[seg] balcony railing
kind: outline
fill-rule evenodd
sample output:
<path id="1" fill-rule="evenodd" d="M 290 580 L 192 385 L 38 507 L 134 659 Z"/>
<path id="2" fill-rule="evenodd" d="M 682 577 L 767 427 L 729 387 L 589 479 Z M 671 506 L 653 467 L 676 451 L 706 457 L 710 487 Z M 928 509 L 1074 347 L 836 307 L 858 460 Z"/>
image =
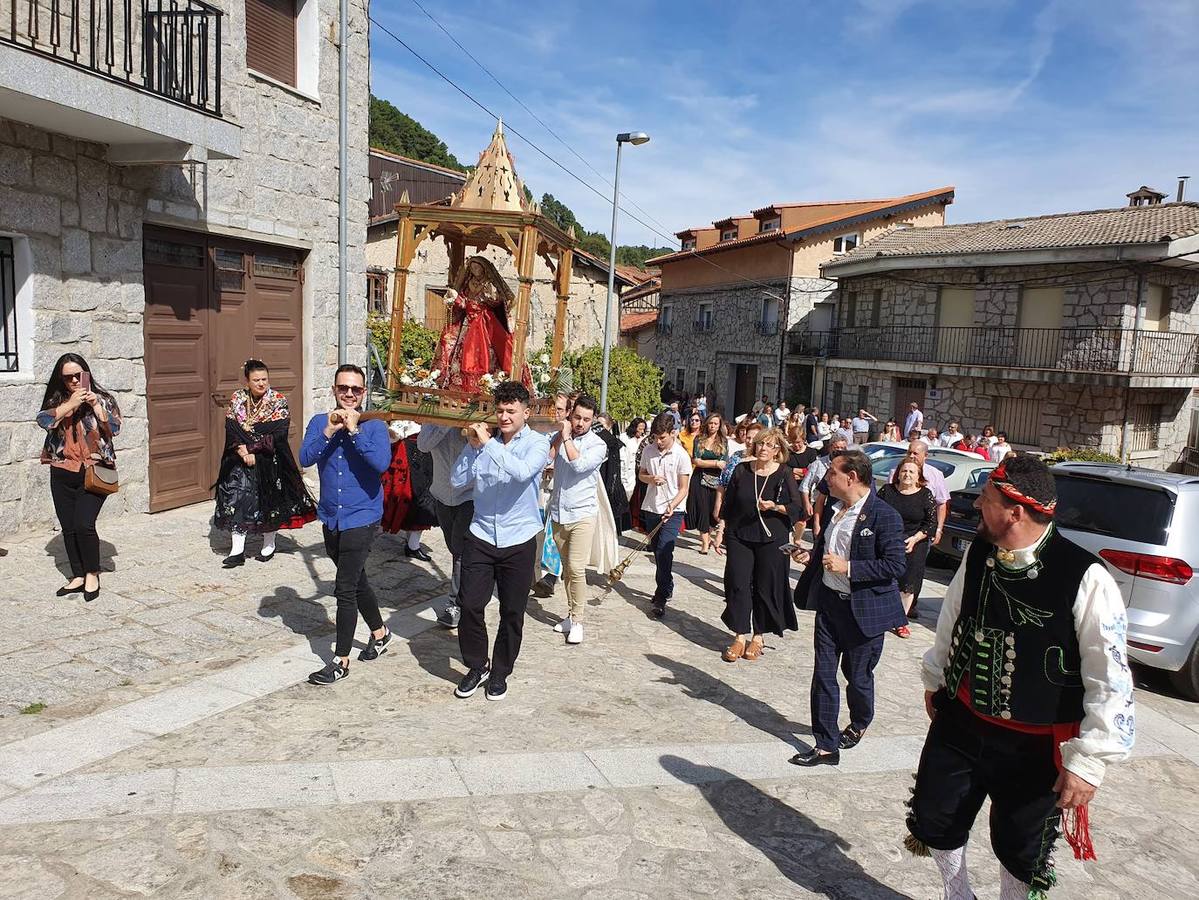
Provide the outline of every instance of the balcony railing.
<path id="1" fill-rule="evenodd" d="M 773 337 L 779 333 L 779 324 L 777 320 L 759 320 L 757 324 L 757 330 L 758 334 L 768 337 Z"/>
<path id="2" fill-rule="evenodd" d="M 696 320 L 692 322 L 693 332 L 698 333 L 706 333 L 714 331 L 714 320 L 709 319 L 707 320 Z"/>
<path id="3" fill-rule="evenodd" d="M 222 11 L 199 0 L 0 0 L 0 41 L 74 67 L 217 117 L 221 114 Z"/>
<path id="4" fill-rule="evenodd" d="M 1199 334 L 1111 328 L 1046 328 L 901 326 L 881 328 L 851 328 L 828 331 L 792 333 L 787 344 L 790 353 L 804 356 L 1040 370 L 1168 376 L 1199 376 Z"/>

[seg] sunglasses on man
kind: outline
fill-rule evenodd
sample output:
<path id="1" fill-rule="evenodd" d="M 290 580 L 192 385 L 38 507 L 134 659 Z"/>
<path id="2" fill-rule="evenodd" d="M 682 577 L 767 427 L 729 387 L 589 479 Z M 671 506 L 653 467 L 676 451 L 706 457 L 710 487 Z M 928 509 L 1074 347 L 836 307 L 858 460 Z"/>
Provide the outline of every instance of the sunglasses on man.
<path id="1" fill-rule="evenodd" d="M 362 396 L 365 392 L 365 387 L 356 385 L 336 384 L 334 387 L 335 391 L 339 393 L 349 394 L 355 396 Z"/>

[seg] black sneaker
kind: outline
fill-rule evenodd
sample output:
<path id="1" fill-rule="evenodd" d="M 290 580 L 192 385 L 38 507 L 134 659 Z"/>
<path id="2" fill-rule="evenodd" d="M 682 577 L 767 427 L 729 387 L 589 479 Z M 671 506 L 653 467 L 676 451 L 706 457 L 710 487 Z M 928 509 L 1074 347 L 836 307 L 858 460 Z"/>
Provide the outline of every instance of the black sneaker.
<path id="1" fill-rule="evenodd" d="M 556 584 L 556 580 L 552 575 L 547 575 L 535 583 L 532 589 L 532 593 L 539 598 L 547 598 L 552 597 L 555 591 Z"/>
<path id="2" fill-rule="evenodd" d="M 388 650 L 389 646 L 393 639 L 393 634 L 388 630 L 382 639 L 376 639 L 372 634 L 368 642 L 367 647 L 362 650 L 358 657 L 360 660 L 369 661 L 376 659 Z"/>
<path id="3" fill-rule="evenodd" d="M 651 618 L 658 619 L 663 619 L 666 607 L 666 601 L 656 599 L 652 601 L 649 614 Z"/>
<path id="4" fill-rule="evenodd" d="M 450 629 L 457 628 L 459 624 L 461 616 L 460 608 L 456 605 L 450 604 L 437 616 L 436 620 L 437 624 Z"/>
<path id="5" fill-rule="evenodd" d="M 456 697 L 463 699 L 471 697 L 479 687 L 483 681 L 487 680 L 489 673 L 489 667 L 485 666 L 483 667 L 470 669 L 455 689 L 454 693 Z"/>
<path id="6" fill-rule="evenodd" d="M 331 685 L 342 679 L 348 677 L 348 668 L 337 661 L 332 661 L 322 669 L 316 672 L 311 673 L 308 679 L 309 684 L 324 686 Z"/>
<path id="7" fill-rule="evenodd" d="M 231 555 L 225 558 L 222 563 L 223 567 L 227 569 L 242 566 L 245 562 L 245 557 L 244 552 L 237 554 Z"/>
<path id="8" fill-rule="evenodd" d="M 498 677 L 491 677 L 488 681 L 485 693 L 487 699 L 493 701 L 501 700 L 506 696 L 507 690 L 506 679 Z"/>

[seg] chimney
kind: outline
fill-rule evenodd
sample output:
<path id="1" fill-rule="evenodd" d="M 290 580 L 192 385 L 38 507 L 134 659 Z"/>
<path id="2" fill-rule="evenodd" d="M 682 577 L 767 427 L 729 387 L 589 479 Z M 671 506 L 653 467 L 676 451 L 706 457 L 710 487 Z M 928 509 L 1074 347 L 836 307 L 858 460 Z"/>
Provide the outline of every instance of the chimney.
<path id="1" fill-rule="evenodd" d="M 1178 184 L 1176 202 L 1183 202 L 1184 198 L 1186 182 L 1190 176 L 1178 176 Z"/>

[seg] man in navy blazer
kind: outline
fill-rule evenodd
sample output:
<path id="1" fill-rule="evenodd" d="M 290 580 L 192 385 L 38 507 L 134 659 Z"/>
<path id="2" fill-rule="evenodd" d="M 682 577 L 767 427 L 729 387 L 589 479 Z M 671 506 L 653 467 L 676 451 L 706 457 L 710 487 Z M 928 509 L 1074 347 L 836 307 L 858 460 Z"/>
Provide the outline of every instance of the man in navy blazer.
<path id="1" fill-rule="evenodd" d="M 903 524 L 899 513 L 875 494 L 870 460 L 859 450 L 834 451 L 826 478 L 831 496 L 835 499 L 831 513 L 812 550 L 796 596 L 806 587 L 809 606 L 816 609 L 814 636 L 814 668 L 811 692 L 812 727 L 816 745 L 812 750 L 794 755 L 790 761 L 801 766 L 838 765 L 840 750 L 855 747 L 872 720 L 874 709 L 874 669 L 881 656 L 885 632 L 906 623 L 897 583 L 905 568 Z M 847 680 L 846 692 L 851 722 L 842 732 L 838 730 L 840 702 L 837 674 L 838 663 Z"/>

